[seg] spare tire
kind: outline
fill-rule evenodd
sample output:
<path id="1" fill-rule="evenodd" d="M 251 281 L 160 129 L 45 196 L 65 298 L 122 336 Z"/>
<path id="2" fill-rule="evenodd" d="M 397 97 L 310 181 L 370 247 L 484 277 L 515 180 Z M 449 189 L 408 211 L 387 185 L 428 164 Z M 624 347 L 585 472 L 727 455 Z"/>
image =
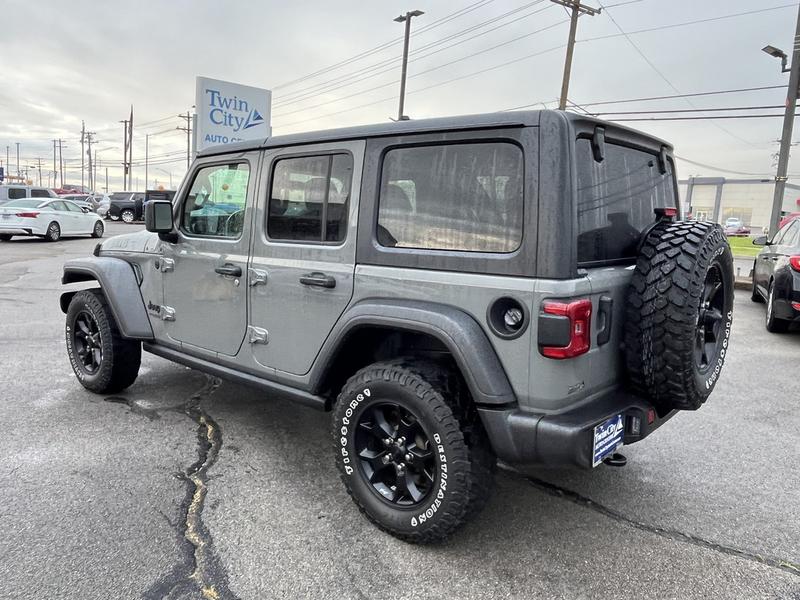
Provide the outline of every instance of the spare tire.
<path id="1" fill-rule="evenodd" d="M 726 357 L 732 322 L 733 294 L 733 261 L 731 251 L 721 227 L 715 223 L 690 221 L 684 222 L 665 222 L 658 223 L 646 236 L 642 244 L 627 297 L 625 333 L 625 355 L 629 379 L 634 391 L 649 398 L 662 414 L 672 409 L 696 410 L 703 404 L 715 386 Z"/>

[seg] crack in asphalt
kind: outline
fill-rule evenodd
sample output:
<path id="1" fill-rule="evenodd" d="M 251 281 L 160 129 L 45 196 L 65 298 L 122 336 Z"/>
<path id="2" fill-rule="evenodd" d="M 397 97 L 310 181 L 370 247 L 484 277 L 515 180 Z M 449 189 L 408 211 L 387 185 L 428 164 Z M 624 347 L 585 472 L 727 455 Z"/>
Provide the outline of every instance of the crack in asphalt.
<path id="1" fill-rule="evenodd" d="M 715 542 L 690 534 L 673 529 L 664 528 L 634 520 L 579 493 L 531 476 L 525 475 L 512 470 L 507 470 L 509 474 L 523 479 L 538 489 L 552 496 L 564 499 L 580 506 L 590 509 L 618 522 L 626 524 L 639 530 L 651 533 L 670 540 L 687 543 L 728 555 L 763 564 L 790 573 L 796 576 L 800 576 L 800 564 L 771 556 Z"/>
<path id="2" fill-rule="evenodd" d="M 132 414 L 143 416 L 152 421 L 160 419 L 160 415 L 157 409 L 145 407 L 135 401 L 134 399 L 120 396 L 111 396 L 104 398 L 104 401 L 114 403 L 124 404 L 128 406 Z"/>
<path id="3" fill-rule="evenodd" d="M 202 514 L 208 490 L 207 483 L 209 471 L 216 461 L 222 445 L 222 435 L 220 427 L 201 406 L 202 401 L 215 392 L 222 380 L 208 376 L 206 384 L 177 409 L 187 415 L 197 424 L 198 458 L 185 472 L 176 476 L 187 483 L 187 494 L 181 505 L 181 514 L 185 516 L 178 524 L 181 560 L 175 564 L 172 571 L 148 589 L 142 596 L 145 600 L 180 598 L 198 593 L 204 600 L 238 600 L 230 589 L 226 572 L 214 550 L 212 538 L 202 519 Z"/>

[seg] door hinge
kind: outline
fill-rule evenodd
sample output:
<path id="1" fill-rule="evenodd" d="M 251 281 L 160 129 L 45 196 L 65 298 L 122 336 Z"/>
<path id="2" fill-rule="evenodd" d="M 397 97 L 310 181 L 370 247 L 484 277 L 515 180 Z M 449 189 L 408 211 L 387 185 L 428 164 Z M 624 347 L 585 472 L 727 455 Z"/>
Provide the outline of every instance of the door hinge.
<path id="1" fill-rule="evenodd" d="M 171 307 L 167 306 L 161 306 L 161 316 L 162 320 L 167 321 L 175 321 L 175 309 Z"/>
<path id="2" fill-rule="evenodd" d="M 264 270 L 249 268 L 248 271 L 249 286 L 264 285 L 267 283 L 267 272 Z"/>
<path id="3" fill-rule="evenodd" d="M 250 344 L 268 344 L 268 331 L 265 329 L 253 326 L 248 326 L 249 340 Z"/>
<path id="4" fill-rule="evenodd" d="M 162 273 L 165 273 L 174 271 L 174 267 L 175 263 L 174 259 L 166 258 L 162 258 L 160 261 L 160 269 Z"/>

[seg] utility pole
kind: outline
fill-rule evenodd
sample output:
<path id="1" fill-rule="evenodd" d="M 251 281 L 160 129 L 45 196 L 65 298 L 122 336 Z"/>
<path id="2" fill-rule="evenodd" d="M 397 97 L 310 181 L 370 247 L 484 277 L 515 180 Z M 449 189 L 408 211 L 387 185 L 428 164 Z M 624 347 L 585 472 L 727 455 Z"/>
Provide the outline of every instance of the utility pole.
<path id="1" fill-rule="evenodd" d="M 16 167 L 17 175 L 19 176 L 21 175 L 20 166 L 20 162 L 19 153 L 20 143 L 16 141 Z"/>
<path id="2" fill-rule="evenodd" d="M 414 10 L 394 18 L 394 22 L 405 23 L 404 47 L 403 52 L 401 78 L 401 82 L 398 113 L 398 121 L 408 120 L 408 117 L 404 115 L 404 104 L 406 84 L 407 68 L 409 48 L 411 21 L 413 17 L 421 16 L 425 12 L 418 10 Z"/>
<path id="3" fill-rule="evenodd" d="M 131 106 L 128 130 L 128 182 L 131 186 L 133 182 L 133 142 L 134 120 L 134 109 L 132 104 Z"/>
<path id="4" fill-rule="evenodd" d="M 81 190 L 83 193 L 84 181 L 84 173 L 85 169 L 84 160 L 84 152 L 86 131 L 85 130 L 85 123 L 82 119 L 81 140 L 80 139 L 81 144 Z"/>
<path id="5" fill-rule="evenodd" d="M 58 140 L 59 167 L 60 183 L 60 187 L 63 188 L 64 184 L 64 173 L 63 152 L 63 148 L 67 146 L 63 144 L 63 140 L 59 139 Z"/>
<path id="6" fill-rule="evenodd" d="M 55 179 L 55 175 L 57 168 L 56 166 L 57 160 L 56 150 L 57 140 L 53 140 L 53 169 L 54 177 Z M 55 187 L 55 180 L 54 178 L 53 187 Z"/>
<path id="7" fill-rule="evenodd" d="M 149 150 L 149 140 L 150 134 L 146 134 L 145 157 L 145 191 L 147 191 L 148 183 L 148 172 Z"/>
<path id="8" fill-rule="evenodd" d="M 186 120 L 186 127 L 176 127 L 177 130 L 184 131 L 187 136 L 187 170 L 190 166 L 191 158 L 191 126 L 192 118 L 189 110 L 185 115 L 178 115 L 179 118 Z"/>
<path id="9" fill-rule="evenodd" d="M 42 159 L 39 157 L 37 157 L 38 177 L 39 186 L 42 186 L 42 170 L 41 172 Z"/>
<path id="10" fill-rule="evenodd" d="M 92 148 L 93 136 L 97 134 L 94 132 L 86 132 L 87 149 L 88 165 L 88 182 L 90 191 L 94 191 L 93 169 L 92 154 Z"/>
<path id="11" fill-rule="evenodd" d="M 128 126 L 129 120 L 122 120 L 118 122 L 125 124 L 124 125 L 123 148 L 123 159 L 122 163 L 123 167 L 123 190 L 127 191 L 128 159 Z"/>
<path id="12" fill-rule="evenodd" d="M 798 85 L 800 85 L 800 9 L 799 7 L 793 46 L 792 58 L 783 124 L 777 171 L 775 179 L 775 186 L 769 226 L 769 239 L 774 238 L 780 219 L 787 177 L 788 164 L 798 91 Z"/>
<path id="13" fill-rule="evenodd" d="M 593 16 L 600 13 L 602 9 L 595 9 L 581 4 L 581 0 L 550 0 L 571 10 L 571 14 L 569 36 L 567 46 L 561 92 L 559 103 L 559 110 L 565 110 L 566 108 L 570 79 L 572 62 L 576 35 L 578 17 L 582 14 L 586 14 Z"/>
<path id="14" fill-rule="evenodd" d="M 108 167 L 105 167 L 105 191 L 107 194 L 109 190 L 108 185 Z"/>
<path id="15" fill-rule="evenodd" d="M 97 150 L 95 150 L 94 155 L 94 170 L 92 176 L 93 185 L 92 192 L 96 191 L 97 183 L 97 170 L 98 166 L 97 155 Z"/>

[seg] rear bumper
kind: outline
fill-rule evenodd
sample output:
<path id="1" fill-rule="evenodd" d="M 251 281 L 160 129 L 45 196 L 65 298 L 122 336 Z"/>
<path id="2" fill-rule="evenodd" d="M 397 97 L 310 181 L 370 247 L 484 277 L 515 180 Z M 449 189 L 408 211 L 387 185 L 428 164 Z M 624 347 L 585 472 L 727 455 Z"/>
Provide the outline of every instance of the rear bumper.
<path id="1" fill-rule="evenodd" d="M 535 464 L 547 466 L 592 468 L 593 437 L 594 427 L 615 415 L 623 414 L 625 428 L 624 445 L 632 444 L 645 438 L 673 416 L 678 411 L 672 411 L 661 417 L 645 399 L 622 391 L 616 391 L 576 408 L 557 414 L 539 414 L 523 411 L 518 408 L 498 409 L 480 407 L 478 411 L 498 458 L 506 462 L 520 464 Z M 634 419 L 638 419 L 639 432 L 634 434 Z M 648 423 L 648 416 L 655 419 Z"/>
<path id="2" fill-rule="evenodd" d="M 22 235 L 33 235 L 33 230 L 27 227 L 7 226 L 0 225 L 0 234 L 9 235 L 13 235 L 17 236 Z"/>

